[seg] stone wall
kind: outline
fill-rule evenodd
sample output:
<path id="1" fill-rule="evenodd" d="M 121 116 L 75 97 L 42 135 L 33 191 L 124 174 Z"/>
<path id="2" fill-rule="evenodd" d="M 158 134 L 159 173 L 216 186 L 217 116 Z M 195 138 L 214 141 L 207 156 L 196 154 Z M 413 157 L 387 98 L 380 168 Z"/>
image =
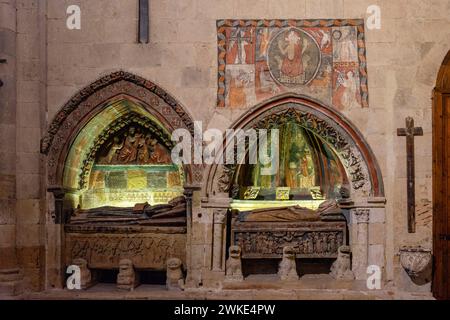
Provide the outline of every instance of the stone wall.
<path id="1" fill-rule="evenodd" d="M 366 30 L 369 96 L 369 108 L 344 113 L 360 130 L 369 143 L 381 167 L 387 199 L 386 217 L 376 217 L 377 224 L 369 227 L 369 241 L 379 244 L 381 235 L 385 245 L 375 250 L 376 254 L 386 257 L 386 278 L 413 290 L 417 288 L 402 280 L 404 276 L 396 255 L 401 245 L 419 243 L 431 248 L 431 173 L 432 169 L 431 136 L 431 93 L 440 64 L 449 49 L 450 23 L 450 3 L 445 0 L 377 0 L 229 0 L 150 0 L 150 44 L 137 44 L 137 0 L 0 0 L 0 46 L 0 57 L 6 56 L 8 63 L 0 66 L 0 78 L 6 83 L 0 90 L 2 105 L 0 116 L 1 143 L 0 182 L 1 193 L 0 244 L 14 262 L 15 243 L 20 264 L 28 273 L 34 289 L 42 288 L 46 277 L 46 286 L 57 285 L 50 270 L 58 270 L 55 255 L 57 234 L 48 217 L 47 201 L 43 201 L 45 181 L 39 158 L 39 137 L 58 110 L 80 89 L 104 75 L 120 69 L 136 74 L 157 83 L 188 109 L 193 118 L 204 122 L 204 127 L 225 129 L 246 110 L 216 109 L 217 57 L 216 19 L 233 18 L 293 18 L 297 19 L 332 18 L 365 18 L 368 5 L 377 4 L 381 7 L 381 30 Z M 396 136 L 396 128 L 404 127 L 405 116 L 413 116 L 417 125 L 424 128 L 424 136 L 416 138 L 416 193 L 418 208 L 417 233 L 408 235 L 406 217 L 406 171 L 405 138 Z M 210 268 L 213 220 L 212 211 L 201 211 L 199 195 L 194 195 L 191 267 L 200 270 Z M 75 3 L 81 7 L 81 30 L 67 30 L 66 25 L 66 7 Z M 46 258 L 43 252 L 44 242 L 48 247 Z"/>
<path id="2" fill-rule="evenodd" d="M 0 65 L 0 78 L 3 84 L 0 88 L 0 99 L 1 103 L 0 122 L 0 140 L 1 144 L 0 159 L 0 205 L 1 209 L 0 220 L 0 247 L 2 250 L 2 258 L 0 261 L 0 269 L 6 269 L 16 267 L 17 263 L 15 249 L 16 229 L 15 231 L 16 219 L 16 210 L 15 206 L 16 190 L 16 109 L 16 59 L 17 55 L 16 48 L 16 1 L 2 1 L 0 4 L 1 11 L 0 28 L 0 59 L 7 59 L 6 63 Z"/>

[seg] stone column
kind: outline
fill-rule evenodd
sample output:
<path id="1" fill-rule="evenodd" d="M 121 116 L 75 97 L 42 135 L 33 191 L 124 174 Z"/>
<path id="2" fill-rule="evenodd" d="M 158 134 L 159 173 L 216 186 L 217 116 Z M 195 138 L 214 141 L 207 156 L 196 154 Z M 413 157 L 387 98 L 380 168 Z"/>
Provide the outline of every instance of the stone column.
<path id="1" fill-rule="evenodd" d="M 227 213 L 227 209 L 215 209 L 214 214 L 213 220 L 214 218 L 213 239 L 213 271 L 224 271 L 224 252 L 225 242 L 224 244 L 225 236 L 225 226 Z"/>
<path id="2" fill-rule="evenodd" d="M 369 217 L 370 209 L 364 208 L 357 208 L 352 210 L 353 220 L 352 218 L 353 224 L 356 222 L 356 238 L 352 240 L 352 270 L 354 273 L 357 280 L 365 280 L 367 277 L 366 271 L 368 263 L 368 231 Z"/>
<path id="3" fill-rule="evenodd" d="M 186 210 L 187 228 L 186 251 L 186 260 L 187 278 L 190 279 L 191 274 L 191 266 L 192 268 L 191 258 L 192 254 L 191 249 L 191 243 L 192 225 L 193 203 L 193 194 L 196 187 L 184 185 L 184 195 L 186 199 Z"/>

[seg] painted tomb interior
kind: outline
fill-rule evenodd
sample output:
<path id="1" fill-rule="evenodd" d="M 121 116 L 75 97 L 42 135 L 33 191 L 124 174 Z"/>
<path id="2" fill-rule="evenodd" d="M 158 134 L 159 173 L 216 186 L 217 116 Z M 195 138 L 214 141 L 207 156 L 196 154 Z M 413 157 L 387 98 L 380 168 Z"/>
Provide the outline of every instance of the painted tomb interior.
<path id="1" fill-rule="evenodd" d="M 316 209 L 326 199 L 336 199 L 341 187 L 348 184 L 344 169 L 339 159 L 331 147 L 314 133 L 298 124 L 294 119 L 287 119 L 275 124 L 270 128 L 279 130 L 278 161 L 274 174 L 263 170 L 271 165 L 271 162 L 266 165 L 259 163 L 250 165 L 248 161 L 238 167 L 234 183 L 238 188 L 234 193 L 233 207 L 241 210 L 260 207 L 295 205 Z M 271 137 L 269 129 L 268 143 L 270 144 Z M 268 152 L 272 152 L 269 147 Z M 247 161 L 249 157 L 247 153 Z"/>
<path id="2" fill-rule="evenodd" d="M 169 135 L 162 126 L 150 117 L 136 112 L 127 113 L 119 117 L 103 128 L 99 128 L 104 122 L 112 111 L 101 114 L 89 122 L 82 130 L 75 140 L 66 162 L 66 179 L 77 180 L 77 206 L 83 209 L 88 209 L 105 206 L 132 207 L 137 203 L 143 203 L 147 202 L 151 205 L 166 204 L 172 199 L 182 195 L 184 178 L 180 167 L 172 163 L 170 153 L 172 142 Z M 122 109 L 132 104 L 123 100 L 119 105 L 110 106 L 110 110 Z M 70 166 L 75 162 L 79 163 L 82 168 Z M 97 137 L 93 137 L 94 133 L 99 132 Z"/>

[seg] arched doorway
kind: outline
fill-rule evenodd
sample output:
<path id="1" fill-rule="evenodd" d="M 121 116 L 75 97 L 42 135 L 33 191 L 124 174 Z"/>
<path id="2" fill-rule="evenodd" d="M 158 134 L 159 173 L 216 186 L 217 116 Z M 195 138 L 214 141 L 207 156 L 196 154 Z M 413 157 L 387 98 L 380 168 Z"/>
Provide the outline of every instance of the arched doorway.
<path id="1" fill-rule="evenodd" d="M 450 263 L 449 259 L 450 247 L 450 222 L 449 207 L 450 203 L 449 199 L 450 193 L 448 172 L 450 168 L 449 152 L 450 134 L 450 50 L 446 56 L 441 66 L 433 93 L 433 208 L 433 251 L 434 255 L 433 278 L 433 295 L 438 299 L 450 299 L 450 284 L 449 280 L 450 272 Z"/>

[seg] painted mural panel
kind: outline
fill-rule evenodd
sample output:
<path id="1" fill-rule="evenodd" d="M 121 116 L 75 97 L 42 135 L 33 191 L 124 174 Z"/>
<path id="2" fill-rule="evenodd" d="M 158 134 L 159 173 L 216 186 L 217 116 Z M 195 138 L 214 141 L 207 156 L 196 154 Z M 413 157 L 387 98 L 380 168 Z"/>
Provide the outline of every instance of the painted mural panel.
<path id="1" fill-rule="evenodd" d="M 244 109 L 277 95 L 289 92 L 306 95 L 341 110 L 347 110 L 359 107 L 368 107 L 367 78 L 364 37 L 364 20 L 339 20 L 217 20 L 218 40 L 218 107 L 226 107 L 234 109 Z"/>

